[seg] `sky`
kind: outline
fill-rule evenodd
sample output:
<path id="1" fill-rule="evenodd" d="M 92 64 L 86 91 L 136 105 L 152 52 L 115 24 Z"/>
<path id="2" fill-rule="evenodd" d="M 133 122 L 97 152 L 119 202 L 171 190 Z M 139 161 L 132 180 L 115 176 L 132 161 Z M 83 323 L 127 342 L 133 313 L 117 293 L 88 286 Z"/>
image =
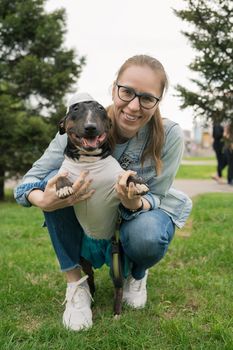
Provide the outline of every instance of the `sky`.
<path id="1" fill-rule="evenodd" d="M 160 60 L 166 70 L 169 80 L 169 89 L 160 106 L 162 115 L 179 123 L 183 129 L 192 130 L 192 109 L 179 110 L 180 102 L 176 95 L 175 85 L 180 84 L 188 88 L 192 87 L 190 80 L 192 73 L 188 68 L 194 57 L 195 53 L 190 44 L 181 31 L 187 29 L 187 24 L 182 21 L 173 13 L 172 8 L 180 9 L 185 7 L 183 0 L 100 0 L 47 0 L 46 10 L 50 11 L 63 7 L 66 11 L 67 19 L 67 33 L 65 37 L 65 47 L 74 48 L 79 56 L 86 56 L 86 62 L 76 87 L 78 92 L 89 92 L 97 101 L 106 106 L 111 103 L 111 87 L 118 70 L 126 59 L 136 54 L 148 54 Z"/>

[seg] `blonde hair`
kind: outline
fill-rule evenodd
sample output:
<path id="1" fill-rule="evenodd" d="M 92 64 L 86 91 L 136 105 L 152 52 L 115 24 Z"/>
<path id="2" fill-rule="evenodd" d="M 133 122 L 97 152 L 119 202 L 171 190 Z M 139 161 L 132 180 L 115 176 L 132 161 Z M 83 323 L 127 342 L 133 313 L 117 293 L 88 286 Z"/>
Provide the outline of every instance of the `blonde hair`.
<path id="1" fill-rule="evenodd" d="M 155 167 L 157 174 L 161 173 L 162 166 L 161 155 L 165 137 L 163 124 L 161 114 L 158 106 L 154 114 L 149 122 L 151 126 L 149 129 L 149 141 L 144 150 L 142 156 L 141 162 L 143 166 L 146 157 L 151 157 L 155 163 Z M 162 64 L 156 59 L 150 56 L 146 55 L 136 55 L 126 60 L 120 68 L 117 74 L 116 82 L 128 67 L 135 66 L 148 66 L 153 70 L 155 74 L 159 74 L 161 78 L 161 87 L 160 85 L 161 92 L 160 96 L 163 96 L 168 87 L 168 81 L 166 73 Z M 108 114 L 112 121 L 112 128 L 111 133 L 112 143 L 116 145 L 116 132 L 114 111 L 113 104 L 107 108 Z"/>

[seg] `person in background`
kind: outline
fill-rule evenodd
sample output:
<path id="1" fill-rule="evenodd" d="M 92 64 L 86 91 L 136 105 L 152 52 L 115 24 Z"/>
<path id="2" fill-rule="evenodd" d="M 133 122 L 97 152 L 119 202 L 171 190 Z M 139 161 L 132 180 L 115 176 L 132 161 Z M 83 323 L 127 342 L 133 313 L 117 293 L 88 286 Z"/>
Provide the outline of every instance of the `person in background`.
<path id="1" fill-rule="evenodd" d="M 217 161 L 217 170 L 216 174 L 211 177 L 218 182 L 220 184 L 224 183 L 222 176 L 223 170 L 227 165 L 227 159 L 224 147 L 225 144 L 223 135 L 224 133 L 224 128 L 221 124 L 217 123 L 214 123 L 213 127 L 213 131 L 212 135 L 214 140 L 213 143 L 213 148 L 215 152 Z"/>
<path id="2" fill-rule="evenodd" d="M 126 60 L 120 68 L 112 87 L 112 104 L 107 108 L 108 114 L 112 122 L 111 135 L 114 145 L 113 155 L 125 171 L 119 178 L 115 188 L 121 203 L 119 207 L 122 220 L 120 228 L 120 236 L 124 253 L 130 261 L 130 275 L 125 279 L 123 291 L 123 300 L 133 308 L 144 308 L 147 301 L 147 283 L 148 269 L 158 263 L 165 255 L 175 233 L 175 228 L 183 227 L 191 211 L 192 203 L 188 196 L 183 193 L 172 188 L 172 184 L 182 159 L 184 144 L 183 132 L 178 124 L 161 116 L 159 107 L 168 85 L 168 81 L 163 65 L 156 59 L 147 55 L 136 55 Z M 55 184 L 59 175 L 55 175 L 60 167 L 64 158 L 63 154 L 67 141 L 67 135 L 61 135 L 57 134 L 42 157 L 37 161 L 24 177 L 22 183 L 15 190 L 15 197 L 18 203 L 25 206 L 37 206 L 43 210 L 46 223 L 61 269 L 66 275 L 67 282 L 65 310 L 63 316 L 63 323 L 66 328 L 76 331 L 92 327 L 92 319 L 91 300 L 87 281 L 83 279 L 81 270 L 80 259 L 83 231 L 76 217 L 72 206 L 82 200 L 87 200 L 93 194 L 90 181 L 85 174 L 81 174 L 73 186 L 74 194 L 66 199 L 59 199 L 56 193 Z M 134 184 L 127 185 L 127 178 L 134 172 L 143 177 L 151 191 L 143 196 L 138 196 Z"/>
<path id="3" fill-rule="evenodd" d="M 224 128 L 224 133 L 223 133 L 225 144 L 225 146 L 224 147 L 227 160 L 228 167 L 227 174 L 227 181 L 229 185 L 233 186 L 233 123 L 228 123 Z"/>

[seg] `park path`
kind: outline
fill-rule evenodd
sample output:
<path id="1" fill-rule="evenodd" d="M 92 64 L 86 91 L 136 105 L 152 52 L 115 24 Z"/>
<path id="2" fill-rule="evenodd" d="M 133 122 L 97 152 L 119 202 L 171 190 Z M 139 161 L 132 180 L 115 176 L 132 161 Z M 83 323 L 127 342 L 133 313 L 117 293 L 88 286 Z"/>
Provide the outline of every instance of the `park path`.
<path id="1" fill-rule="evenodd" d="M 218 184 L 215 180 L 209 179 L 211 180 L 202 180 L 180 179 L 176 179 L 173 184 L 173 187 L 186 193 L 188 196 L 193 197 L 200 194 L 209 193 L 220 193 L 218 192 L 225 193 L 232 193 L 233 195 L 233 186 L 231 186 L 226 183 L 222 184 Z"/>
<path id="2" fill-rule="evenodd" d="M 186 193 L 188 196 L 193 197 L 200 194 L 209 193 L 233 193 L 233 186 L 228 185 L 226 182 L 222 184 L 218 184 L 215 180 L 211 179 L 175 179 L 173 183 L 173 187 Z M 198 164 L 199 166 L 206 165 L 216 165 L 216 161 L 214 160 L 194 160 L 196 161 L 188 160 L 182 160 L 182 164 L 189 165 L 197 166 Z"/>

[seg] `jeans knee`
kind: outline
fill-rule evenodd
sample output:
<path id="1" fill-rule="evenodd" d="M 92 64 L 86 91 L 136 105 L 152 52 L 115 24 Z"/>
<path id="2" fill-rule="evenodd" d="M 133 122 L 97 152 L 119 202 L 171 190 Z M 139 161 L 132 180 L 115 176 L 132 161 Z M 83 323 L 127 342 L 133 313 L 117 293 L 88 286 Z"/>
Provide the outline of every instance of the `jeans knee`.
<path id="1" fill-rule="evenodd" d="M 125 223 L 122 227 L 121 234 L 121 239 L 123 247 L 124 252 L 131 260 L 137 264 L 142 265 L 149 267 L 153 266 L 156 263 L 163 258 L 173 237 L 175 229 L 174 225 L 168 215 L 164 213 L 155 213 L 151 212 L 147 217 L 145 215 L 142 226 L 139 222 L 143 220 L 143 215 L 141 215 L 141 220 L 137 222 L 133 220 L 129 223 Z"/>
<path id="2" fill-rule="evenodd" d="M 139 262 L 140 261 L 146 263 L 150 263 L 151 266 L 157 262 L 163 257 L 167 250 L 169 242 L 165 241 L 156 235 L 152 236 L 148 236 L 144 237 L 140 240 L 134 241 L 135 242 L 132 241 L 128 248 L 132 257 L 135 262 Z"/>

